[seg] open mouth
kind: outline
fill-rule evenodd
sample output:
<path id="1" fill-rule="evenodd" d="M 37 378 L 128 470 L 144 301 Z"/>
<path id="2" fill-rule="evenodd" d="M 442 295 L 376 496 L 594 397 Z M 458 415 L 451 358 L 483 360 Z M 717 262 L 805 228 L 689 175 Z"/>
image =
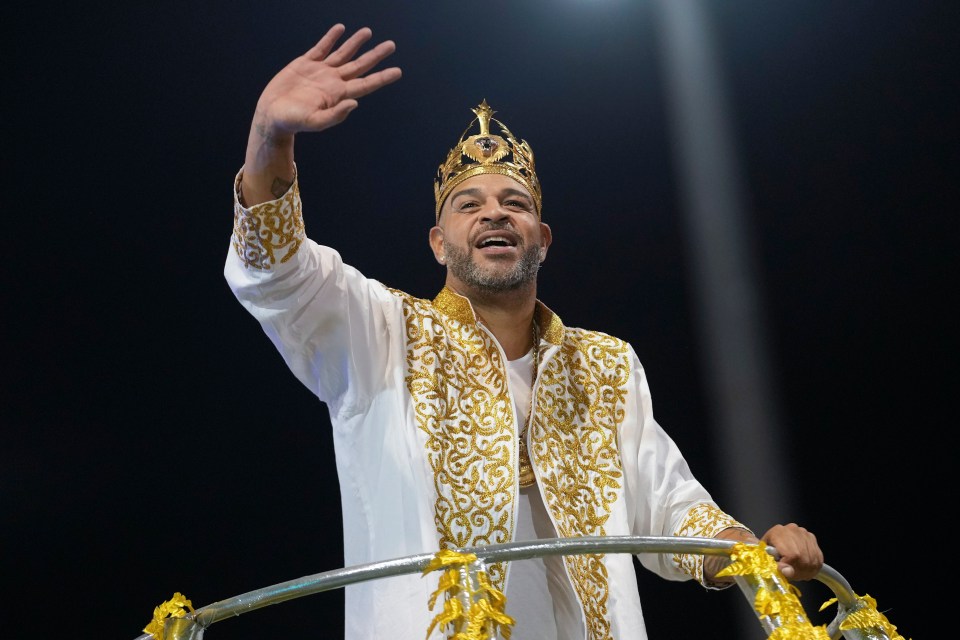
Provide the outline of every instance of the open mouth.
<path id="1" fill-rule="evenodd" d="M 500 249 L 508 249 L 516 247 L 518 243 L 518 239 L 516 235 L 511 233 L 507 233 L 502 231 L 497 231 L 493 232 L 487 232 L 480 235 L 475 245 L 479 249 L 489 249 L 493 250 Z"/>

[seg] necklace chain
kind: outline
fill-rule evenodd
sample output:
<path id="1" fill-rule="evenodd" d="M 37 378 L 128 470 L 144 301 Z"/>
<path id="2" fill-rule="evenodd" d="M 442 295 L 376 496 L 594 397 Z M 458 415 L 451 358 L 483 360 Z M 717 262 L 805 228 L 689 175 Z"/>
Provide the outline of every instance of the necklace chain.
<path id="1" fill-rule="evenodd" d="M 530 402 L 525 423 L 519 434 L 519 481 L 520 487 L 525 488 L 531 486 L 537 481 L 526 444 L 526 435 L 531 423 L 535 401 L 534 390 L 540 362 L 540 344 L 538 324 L 534 319 L 532 329 L 534 344 L 533 348 L 534 354 L 531 381 Z"/>

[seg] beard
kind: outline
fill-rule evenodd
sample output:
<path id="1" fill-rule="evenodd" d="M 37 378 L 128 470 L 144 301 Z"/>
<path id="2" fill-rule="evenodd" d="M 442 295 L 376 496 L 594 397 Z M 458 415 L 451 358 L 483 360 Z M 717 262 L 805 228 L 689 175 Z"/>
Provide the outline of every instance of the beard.
<path id="1" fill-rule="evenodd" d="M 468 252 L 463 250 L 444 239 L 443 244 L 447 265 L 453 275 L 467 285 L 491 292 L 504 292 L 516 290 L 535 281 L 540 265 L 540 246 L 533 245 L 523 251 L 513 268 L 506 272 L 490 268 L 484 269 L 474 262 Z"/>

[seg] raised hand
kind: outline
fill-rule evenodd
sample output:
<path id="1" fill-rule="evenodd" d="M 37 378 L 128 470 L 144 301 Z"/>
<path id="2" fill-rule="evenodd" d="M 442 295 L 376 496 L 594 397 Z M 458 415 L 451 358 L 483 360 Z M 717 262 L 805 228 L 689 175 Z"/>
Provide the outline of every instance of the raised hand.
<path id="1" fill-rule="evenodd" d="M 292 61 L 273 77 L 264 89 L 258 101 L 248 140 L 241 191 L 243 203 L 249 206 L 280 197 L 292 183 L 294 175 L 293 141 L 296 133 L 321 131 L 342 122 L 358 105 L 357 99 L 399 79 L 402 73 L 397 66 L 370 73 L 372 69 L 395 51 L 395 43 L 386 40 L 356 57 L 360 49 L 373 36 L 370 28 L 362 27 L 337 47 L 337 43 L 346 31 L 344 25 L 337 23 L 312 48 Z"/>
<path id="2" fill-rule="evenodd" d="M 255 120 L 267 136 L 290 135 L 304 131 L 320 131 L 342 122 L 357 105 L 357 99 L 399 79 L 401 75 L 400 68 L 394 67 L 367 74 L 369 71 L 395 51 L 395 43 L 386 40 L 354 59 L 363 44 L 372 37 L 370 28 L 361 28 L 335 49 L 337 42 L 345 32 L 344 24 L 336 24 L 311 49 L 288 64 L 266 86 L 258 102 Z"/>

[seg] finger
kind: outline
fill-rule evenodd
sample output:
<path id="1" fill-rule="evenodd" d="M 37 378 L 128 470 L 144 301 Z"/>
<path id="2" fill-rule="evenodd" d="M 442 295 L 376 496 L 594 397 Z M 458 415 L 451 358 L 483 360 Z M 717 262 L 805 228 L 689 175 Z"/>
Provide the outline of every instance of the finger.
<path id="1" fill-rule="evenodd" d="M 364 74 L 390 55 L 395 52 L 396 46 L 394 42 L 388 40 L 379 44 L 356 59 L 345 63 L 339 69 L 341 77 L 346 80 L 352 79 Z"/>
<path id="2" fill-rule="evenodd" d="M 336 43 L 342 36 L 345 31 L 345 26 L 338 23 L 330 28 L 326 34 L 308 51 L 304 55 L 311 60 L 322 61 L 330 52 Z"/>
<path id="3" fill-rule="evenodd" d="M 779 569 L 783 576 L 789 580 L 794 578 L 796 574 L 796 570 L 792 565 L 785 563 L 779 563 Z"/>
<path id="4" fill-rule="evenodd" d="M 401 70 L 395 66 L 360 78 L 356 78 L 347 82 L 347 86 L 346 95 L 352 98 L 357 98 L 367 95 L 380 88 L 401 79 L 402 74 Z"/>
<path id="5" fill-rule="evenodd" d="M 822 552 L 819 548 L 815 535 L 804 528 L 797 526 L 796 549 L 796 556 L 799 563 L 804 567 L 808 567 L 815 568 L 822 564 Z"/>
<path id="6" fill-rule="evenodd" d="M 347 62 L 353 58 L 359 50 L 361 46 L 371 38 L 372 34 L 372 30 L 367 27 L 363 27 L 352 35 L 337 49 L 326 57 L 325 62 L 332 66 L 339 66 Z"/>
<path id="7" fill-rule="evenodd" d="M 343 122 L 347 117 L 358 105 L 357 100 L 345 99 L 340 101 L 335 105 L 327 109 L 318 110 L 306 119 L 306 126 L 313 131 L 321 131 Z"/>

